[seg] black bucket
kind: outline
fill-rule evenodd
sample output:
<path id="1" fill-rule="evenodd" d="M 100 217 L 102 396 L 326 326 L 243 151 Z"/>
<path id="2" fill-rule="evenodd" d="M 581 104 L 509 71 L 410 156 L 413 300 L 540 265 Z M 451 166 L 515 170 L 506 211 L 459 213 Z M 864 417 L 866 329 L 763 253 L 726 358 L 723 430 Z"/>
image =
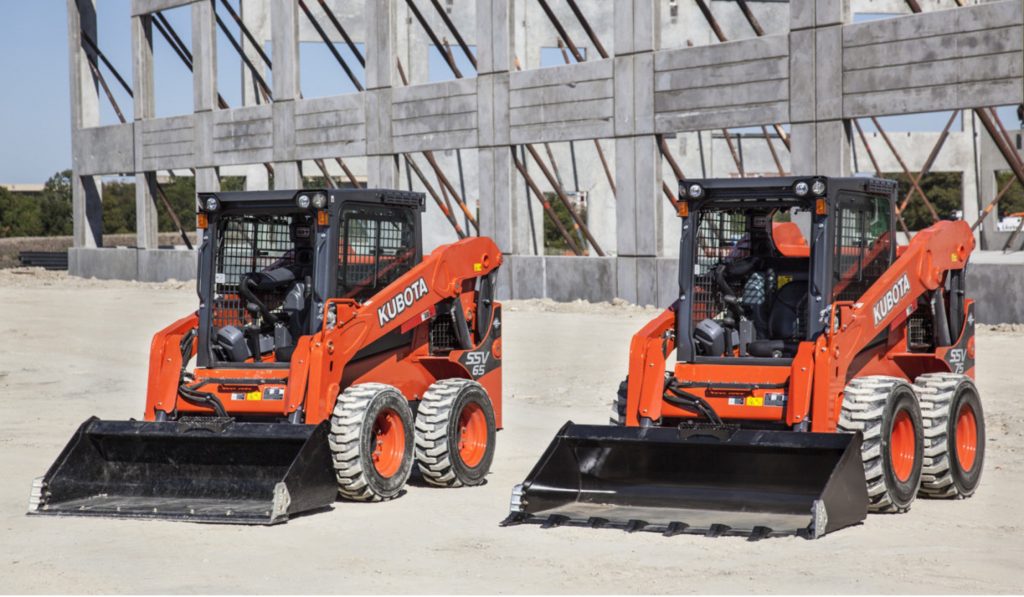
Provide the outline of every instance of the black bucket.
<path id="1" fill-rule="evenodd" d="M 676 428 L 576 425 L 570 422 L 561 429 L 527 479 L 513 490 L 511 513 L 504 524 L 537 523 L 550 527 L 566 524 L 663 532 L 667 534 L 743 535 L 756 539 L 772 536 L 796 535 L 811 538 L 863 521 L 867 511 L 867 495 L 861 453 L 861 434 L 817 433 L 751 430 L 703 425 Z"/>
<path id="2" fill-rule="evenodd" d="M 337 488 L 327 439 L 328 421 L 315 426 L 280 423 L 244 423 L 226 419 L 198 418 L 173 422 L 107 421 L 92 418 L 84 422 L 47 473 L 33 484 L 29 514 L 70 515 L 163 519 L 236 524 L 273 524 L 283 522 L 295 514 L 329 507 L 336 497 Z"/>

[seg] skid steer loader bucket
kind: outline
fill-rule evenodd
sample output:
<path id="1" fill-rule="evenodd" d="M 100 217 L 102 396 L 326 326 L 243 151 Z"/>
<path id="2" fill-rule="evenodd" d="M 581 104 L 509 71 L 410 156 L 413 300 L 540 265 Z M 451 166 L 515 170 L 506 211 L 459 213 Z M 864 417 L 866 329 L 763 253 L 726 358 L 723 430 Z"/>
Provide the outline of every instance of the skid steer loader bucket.
<path id="1" fill-rule="evenodd" d="M 286 521 L 291 515 L 327 507 L 334 501 L 337 491 L 327 438 L 328 422 L 313 426 L 272 423 L 244 423 L 226 419 L 185 419 L 173 422 L 109 421 L 92 418 L 84 422 L 47 473 L 33 484 L 29 514 L 70 515 L 166 519 L 202 522 L 268 525 Z"/>
<path id="2" fill-rule="evenodd" d="M 867 498 L 859 434 L 817 433 L 748 430 L 703 425 L 674 428 L 641 428 L 568 424 L 562 428 L 525 481 L 513 490 L 511 513 L 504 524 L 534 522 L 550 527 L 565 524 L 656 531 L 667 534 L 741 535 L 756 539 L 772 536 L 797 535 L 812 538 L 861 521 L 866 517 Z"/>

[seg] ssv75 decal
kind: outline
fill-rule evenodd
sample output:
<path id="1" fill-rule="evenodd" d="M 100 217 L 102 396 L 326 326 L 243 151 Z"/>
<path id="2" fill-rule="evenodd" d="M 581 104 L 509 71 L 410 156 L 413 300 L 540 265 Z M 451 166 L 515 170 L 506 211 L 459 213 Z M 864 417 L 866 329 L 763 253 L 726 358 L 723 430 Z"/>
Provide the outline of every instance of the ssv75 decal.
<path id="1" fill-rule="evenodd" d="M 378 308 L 379 327 L 383 327 L 399 315 L 408 308 L 415 302 L 427 294 L 428 288 L 423 278 L 421 277 L 410 284 L 403 290 L 387 301 Z"/>

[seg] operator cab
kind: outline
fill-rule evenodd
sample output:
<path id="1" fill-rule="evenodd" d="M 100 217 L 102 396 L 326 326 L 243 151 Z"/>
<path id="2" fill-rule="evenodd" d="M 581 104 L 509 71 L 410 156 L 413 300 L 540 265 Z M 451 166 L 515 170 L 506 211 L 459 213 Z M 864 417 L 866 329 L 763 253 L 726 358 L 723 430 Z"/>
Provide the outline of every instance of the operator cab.
<path id="1" fill-rule="evenodd" d="M 812 339 L 824 329 L 822 315 L 833 300 L 854 300 L 887 269 L 893 258 L 892 213 L 895 185 L 889 181 L 861 178 L 780 177 L 752 179 L 712 179 L 680 181 L 680 196 L 686 203 L 680 250 L 680 295 L 677 337 L 689 340 L 678 342 L 681 361 L 710 361 L 735 358 L 762 359 L 767 364 L 785 364 L 795 355 L 801 342 Z"/>
<path id="2" fill-rule="evenodd" d="M 323 324 L 323 307 L 327 298 L 348 298 L 361 303 L 420 262 L 422 255 L 419 226 L 425 198 L 420 194 L 389 190 L 330 190 L 200 193 L 198 223 L 206 229 L 199 253 L 198 290 L 201 304 L 197 364 L 204 367 L 287 367 L 299 338 L 319 331 Z"/>

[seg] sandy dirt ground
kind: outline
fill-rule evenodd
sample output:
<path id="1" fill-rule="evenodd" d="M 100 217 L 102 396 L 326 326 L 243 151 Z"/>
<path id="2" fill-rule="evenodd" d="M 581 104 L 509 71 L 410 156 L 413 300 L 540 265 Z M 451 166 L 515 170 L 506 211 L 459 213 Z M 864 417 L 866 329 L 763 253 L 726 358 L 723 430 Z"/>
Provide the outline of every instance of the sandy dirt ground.
<path id="1" fill-rule="evenodd" d="M 739 538 L 709 538 L 570 528 L 543 530 L 536 526 L 498 527 L 507 512 L 510 488 L 521 481 L 564 421 L 605 423 L 609 401 L 625 371 L 629 337 L 655 312 L 625 305 L 556 304 L 536 301 L 507 303 L 504 332 L 506 429 L 498 435 L 498 450 L 487 485 L 478 488 L 436 489 L 413 484 L 401 498 L 382 504 L 337 503 L 332 511 L 299 518 L 277 527 L 208 526 L 170 522 L 38 517 L 25 516 L 30 481 L 44 472 L 79 424 L 90 415 L 119 420 L 142 415 L 149 343 L 153 332 L 195 306 L 193 283 L 147 284 L 70 280 L 62 275 L 0 271 L 0 527 L 0 592 L 400 593 L 641 592 L 922 593 L 1020 592 L 1024 587 L 1024 453 L 1020 330 L 986 330 L 978 337 L 978 375 L 988 423 L 988 458 L 981 489 L 967 502 L 918 500 L 907 515 L 870 515 L 865 524 L 813 541 L 785 538 L 750 543 Z"/>

